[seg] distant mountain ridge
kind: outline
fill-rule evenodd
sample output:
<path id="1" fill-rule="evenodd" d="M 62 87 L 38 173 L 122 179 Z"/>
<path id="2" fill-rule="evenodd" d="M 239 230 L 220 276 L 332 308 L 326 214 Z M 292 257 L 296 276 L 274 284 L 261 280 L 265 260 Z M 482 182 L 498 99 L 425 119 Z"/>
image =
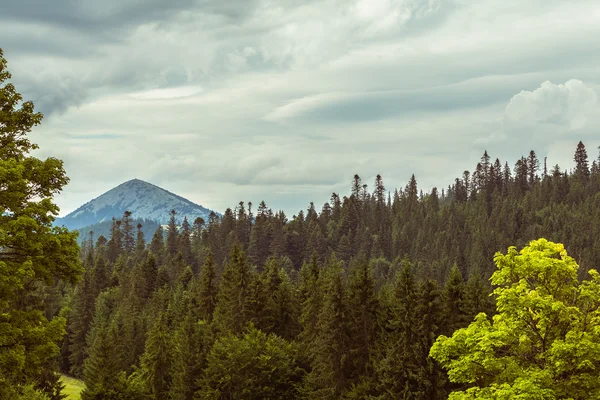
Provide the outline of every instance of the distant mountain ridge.
<path id="1" fill-rule="evenodd" d="M 170 211 L 175 209 L 177 222 L 181 222 L 185 215 L 191 223 L 199 216 L 207 220 L 212 211 L 204 207 L 150 183 L 137 179 L 133 179 L 119 185 L 96 198 L 88 202 L 64 217 L 56 219 L 55 225 L 63 225 L 70 229 L 78 229 L 111 220 L 113 217 L 120 218 L 126 210 L 132 213 L 131 218 L 151 220 L 161 224 L 167 224 L 170 217 Z"/>

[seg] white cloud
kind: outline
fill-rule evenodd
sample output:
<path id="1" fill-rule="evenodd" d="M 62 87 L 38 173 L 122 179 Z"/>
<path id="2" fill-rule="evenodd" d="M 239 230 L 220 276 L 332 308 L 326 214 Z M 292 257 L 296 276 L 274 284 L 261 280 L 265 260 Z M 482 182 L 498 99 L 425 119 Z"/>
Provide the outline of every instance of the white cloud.
<path id="1" fill-rule="evenodd" d="M 511 99 L 506 108 L 505 115 L 510 122 L 527 125 L 542 124 L 551 124 L 560 125 L 570 131 L 578 130 L 586 127 L 592 122 L 596 122 L 600 113 L 597 93 L 592 89 L 586 86 L 582 81 L 572 79 L 563 84 L 554 84 L 549 81 L 543 82 L 539 88 L 532 91 L 522 91 Z"/>

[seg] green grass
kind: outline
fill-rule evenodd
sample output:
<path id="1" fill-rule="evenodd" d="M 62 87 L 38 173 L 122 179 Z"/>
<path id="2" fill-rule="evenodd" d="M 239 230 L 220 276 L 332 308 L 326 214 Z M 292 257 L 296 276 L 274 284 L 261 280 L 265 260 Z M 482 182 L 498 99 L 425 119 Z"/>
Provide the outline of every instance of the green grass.
<path id="1" fill-rule="evenodd" d="M 80 395 L 81 391 L 85 388 L 84 382 L 65 375 L 61 375 L 61 381 L 65 384 L 65 388 L 63 392 L 67 397 L 68 400 L 80 400 Z"/>

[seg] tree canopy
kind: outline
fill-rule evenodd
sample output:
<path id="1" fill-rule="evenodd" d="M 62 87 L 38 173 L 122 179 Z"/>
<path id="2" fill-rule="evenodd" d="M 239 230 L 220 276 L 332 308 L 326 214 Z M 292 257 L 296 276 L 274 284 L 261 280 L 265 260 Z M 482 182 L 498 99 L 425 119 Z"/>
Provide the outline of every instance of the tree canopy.
<path id="1" fill-rule="evenodd" d="M 57 391 L 58 383 L 53 362 L 60 349 L 58 343 L 65 334 L 65 318 L 58 316 L 47 318 L 44 312 L 43 301 L 46 289 L 57 281 L 76 282 L 82 270 L 79 258 L 79 248 L 76 240 L 77 234 L 58 227 L 53 227 L 52 223 L 59 210 L 52 200 L 53 195 L 59 192 L 68 181 L 61 161 L 52 157 L 42 160 L 30 155 L 38 146 L 30 142 L 27 135 L 42 119 L 42 115 L 34 110 L 33 102 L 24 101 L 10 81 L 11 76 L 7 69 L 7 63 L 0 49 L 0 398 L 7 399 L 17 396 L 26 383 L 37 382 L 38 386 L 52 394 Z"/>
<path id="2" fill-rule="evenodd" d="M 567 253 L 563 245 L 540 239 L 532 242 L 520 251 L 511 246 L 506 254 L 497 253 L 495 257 L 497 268 L 491 279 L 496 288 L 493 292 L 496 300 L 496 314 L 490 317 L 481 312 L 468 327 L 457 330 L 451 337 L 440 336 L 429 353 L 447 369 L 450 381 L 464 385 L 464 389 L 452 392 L 449 399 L 587 399 L 600 397 L 600 380 L 598 376 L 600 364 L 600 275 L 594 270 L 589 271 L 590 279 L 580 282 L 577 277 L 578 264 Z"/>

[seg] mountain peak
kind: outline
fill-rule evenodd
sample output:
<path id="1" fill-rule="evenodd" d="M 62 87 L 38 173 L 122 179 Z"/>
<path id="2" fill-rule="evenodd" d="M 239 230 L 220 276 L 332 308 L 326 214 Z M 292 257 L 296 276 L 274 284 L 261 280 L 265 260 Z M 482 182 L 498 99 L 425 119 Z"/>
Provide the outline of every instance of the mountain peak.
<path id="1" fill-rule="evenodd" d="M 125 211 L 131 211 L 133 219 L 148 219 L 163 224 L 167 223 L 170 217 L 170 211 L 175 209 L 178 222 L 185 217 L 192 221 L 199 216 L 207 220 L 211 210 L 148 182 L 135 178 L 119 185 L 80 207 L 63 218 L 57 218 L 56 225 L 64 225 L 70 229 L 75 229 L 121 217 Z"/>

